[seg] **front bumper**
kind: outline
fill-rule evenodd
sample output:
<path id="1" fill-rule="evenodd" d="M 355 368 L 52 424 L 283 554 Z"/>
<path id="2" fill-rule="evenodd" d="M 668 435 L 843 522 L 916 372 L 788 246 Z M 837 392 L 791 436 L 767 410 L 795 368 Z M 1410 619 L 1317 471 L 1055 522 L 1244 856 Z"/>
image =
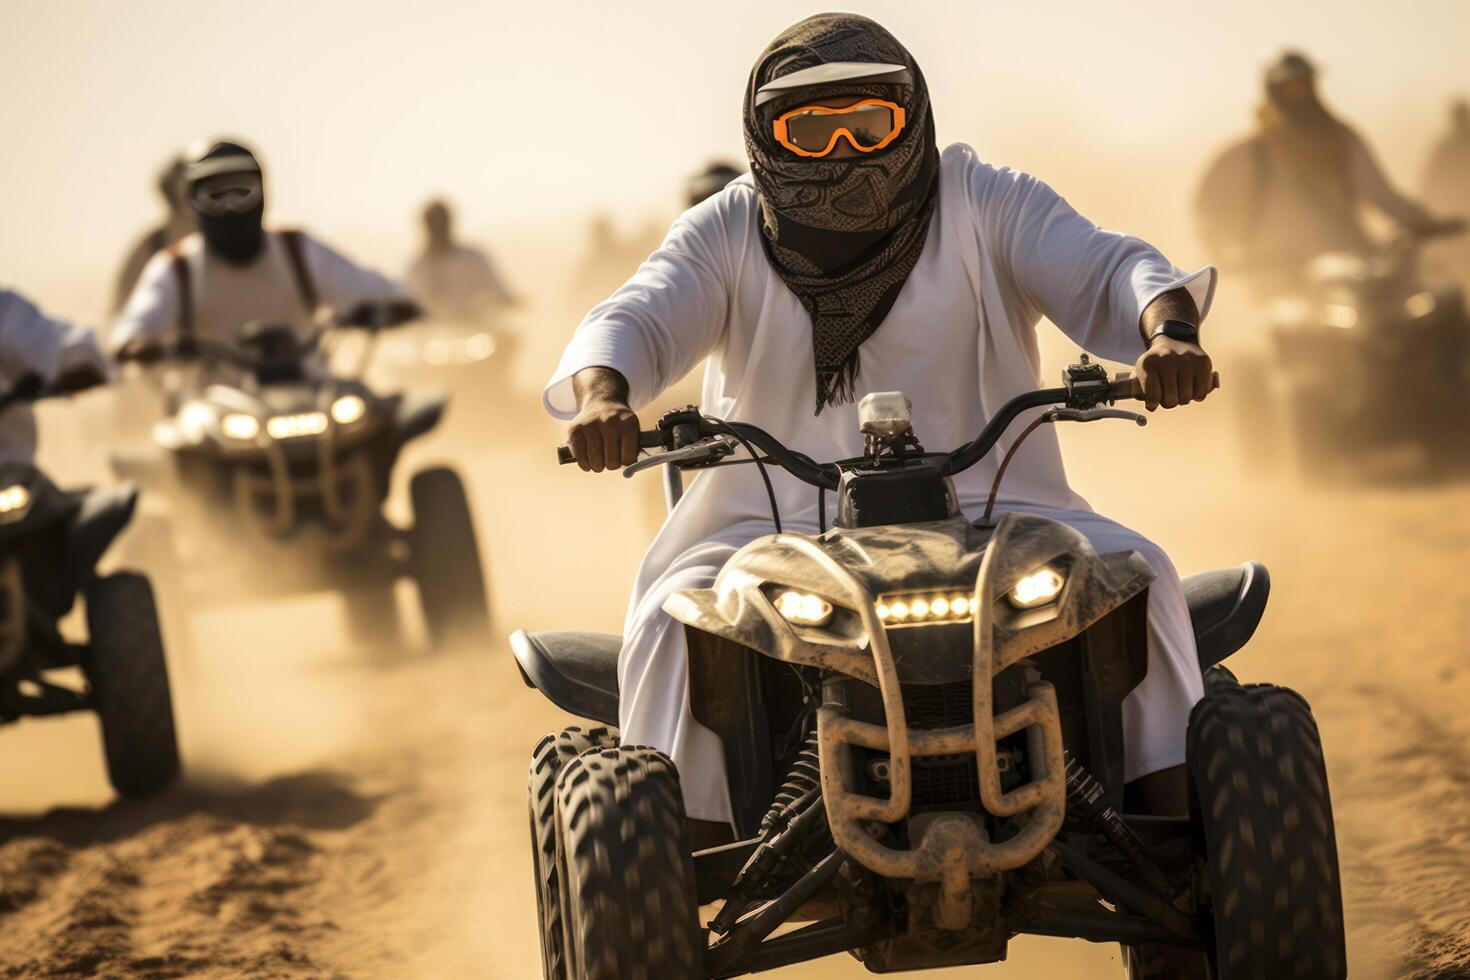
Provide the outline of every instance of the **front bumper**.
<path id="1" fill-rule="evenodd" d="M 858 606 L 869 634 L 886 724 L 874 724 L 854 719 L 840 698 L 825 697 L 817 718 L 823 797 L 834 842 L 861 865 L 886 878 L 940 884 L 934 924 L 946 929 L 964 929 L 973 915 L 971 879 L 1018 868 L 1035 859 L 1060 830 L 1065 813 L 1065 778 L 1061 724 L 1054 687 L 1037 679 L 1028 686 L 1024 702 L 996 717 L 993 710 L 991 680 L 1000 667 L 996 657 L 996 621 L 985 598 L 996 595 L 998 557 L 1005 549 L 991 547 L 983 559 L 974 592 L 975 608 L 985 611 L 974 618 L 973 724 L 933 730 L 912 730 L 908 727 L 897 666 L 872 601 Z M 987 813 L 998 818 L 1020 818 L 1021 830 L 1003 840 L 991 841 L 982 822 L 963 812 L 940 813 L 923 822 L 910 821 L 908 849 L 885 845 L 869 831 L 907 820 L 912 810 L 912 760 L 916 757 L 942 757 L 973 753 L 976 758 L 980 801 Z M 1029 782 L 1004 792 L 996 742 L 1025 731 Z M 859 792 L 854 748 L 886 753 L 889 759 L 888 794 L 886 799 Z"/>

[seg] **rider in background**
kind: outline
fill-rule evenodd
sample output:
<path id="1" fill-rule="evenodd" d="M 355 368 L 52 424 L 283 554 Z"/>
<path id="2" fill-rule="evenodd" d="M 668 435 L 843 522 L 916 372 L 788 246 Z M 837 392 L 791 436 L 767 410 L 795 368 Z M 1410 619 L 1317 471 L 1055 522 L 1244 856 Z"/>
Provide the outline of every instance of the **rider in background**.
<path id="1" fill-rule="evenodd" d="M 1247 276 L 1258 293 L 1267 296 L 1295 289 L 1308 262 L 1325 251 L 1363 251 L 1373 243 L 1363 219 L 1369 207 L 1379 210 L 1401 228 L 1416 233 L 1434 232 L 1441 224 L 1422 207 L 1395 191 L 1362 138 L 1328 109 L 1318 95 L 1316 67 L 1301 53 L 1287 52 L 1265 74 L 1265 100 L 1258 112 L 1256 133 L 1226 149 L 1207 170 L 1196 199 L 1196 212 L 1201 236 L 1214 260 Z"/>
<path id="2" fill-rule="evenodd" d="M 1470 101 L 1459 99 L 1451 107 L 1449 129 L 1433 149 L 1426 168 L 1423 183 L 1423 195 L 1429 204 L 1443 213 L 1457 215 L 1470 215 Z M 1470 282 L 1470 239 L 1463 237 L 1438 243 L 1432 253 L 1463 281 Z"/>
<path id="3" fill-rule="evenodd" d="M 163 343 L 171 337 L 233 342 L 241 325 L 254 320 L 291 326 L 302 339 L 311 332 L 322 307 L 341 313 L 362 305 L 386 304 L 404 313 L 418 309 L 402 288 L 385 276 L 356 264 L 302 230 L 267 230 L 263 225 L 265 199 L 262 168 L 254 154 L 239 142 L 220 140 L 192 156 L 183 172 L 188 201 L 200 230 L 149 261 L 113 329 L 108 345 L 115 354 L 145 357 L 162 350 Z"/>
<path id="4" fill-rule="evenodd" d="M 70 390 L 78 390 L 107 381 L 107 366 L 93 331 L 45 315 L 32 303 L 16 292 L 0 287 L 0 390 L 7 390 L 28 373 L 37 375 L 47 384 Z M 28 403 L 21 402 L 0 413 L 0 462 L 31 462 L 36 450 L 36 429 L 33 411 Z"/>
<path id="5" fill-rule="evenodd" d="M 162 224 L 148 231 L 136 244 L 125 259 L 117 281 L 112 309 L 114 313 L 121 310 L 132 292 L 148 261 L 156 254 L 172 246 L 197 229 L 194 214 L 188 203 L 184 183 L 184 160 L 180 157 L 173 157 L 158 175 L 157 189 L 165 204 L 165 216 Z"/>
<path id="6" fill-rule="evenodd" d="M 725 161 L 712 161 L 702 170 L 690 177 L 686 186 L 686 207 L 693 207 L 722 190 L 743 173 L 741 169 Z"/>
<path id="7" fill-rule="evenodd" d="M 485 321 L 517 302 L 494 265 L 482 249 L 455 240 L 452 210 L 445 201 L 435 200 L 427 205 L 422 214 L 425 237 L 424 249 L 411 263 L 405 278 L 409 290 L 434 319 L 473 323 Z"/>

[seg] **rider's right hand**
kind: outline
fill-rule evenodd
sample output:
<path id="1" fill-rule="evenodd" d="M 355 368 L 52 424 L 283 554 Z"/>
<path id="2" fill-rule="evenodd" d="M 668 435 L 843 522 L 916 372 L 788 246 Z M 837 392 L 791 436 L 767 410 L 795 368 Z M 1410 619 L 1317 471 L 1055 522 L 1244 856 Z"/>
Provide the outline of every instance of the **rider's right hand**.
<path id="1" fill-rule="evenodd" d="M 615 470 L 635 462 L 638 456 L 640 427 L 637 416 L 625 402 L 612 399 L 589 399 L 584 402 L 568 431 L 568 444 L 578 465 L 585 471 L 601 472 L 605 469 Z"/>
<path id="2" fill-rule="evenodd" d="M 118 361 L 135 361 L 143 363 L 150 363 L 155 362 L 163 356 L 163 346 L 159 340 L 153 337 L 139 336 L 130 340 L 118 351 L 116 356 Z"/>

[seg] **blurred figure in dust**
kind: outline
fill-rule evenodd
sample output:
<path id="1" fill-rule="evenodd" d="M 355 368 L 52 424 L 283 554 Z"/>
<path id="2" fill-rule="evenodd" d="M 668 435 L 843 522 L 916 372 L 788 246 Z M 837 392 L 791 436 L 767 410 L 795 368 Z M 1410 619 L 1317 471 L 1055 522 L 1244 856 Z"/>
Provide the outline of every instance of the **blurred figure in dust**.
<path id="1" fill-rule="evenodd" d="M 603 212 L 593 216 L 589 224 L 586 250 L 578 265 L 572 288 L 567 294 L 579 315 L 614 291 L 632 275 L 643 261 L 658 248 L 661 238 L 656 228 L 646 227 L 624 238 L 618 233 L 611 217 Z"/>
<path id="2" fill-rule="evenodd" d="M 165 216 L 162 224 L 148 231 L 135 245 L 126 257 L 117 281 L 112 308 L 113 313 L 120 311 L 130 295 L 148 261 L 157 253 L 173 245 L 195 230 L 196 226 L 194 215 L 188 204 L 184 183 L 184 160 L 176 155 L 158 175 L 157 188 L 165 203 Z"/>
<path id="3" fill-rule="evenodd" d="M 1443 213 L 1457 215 L 1470 215 L 1470 101 L 1458 98 L 1451 107 L 1449 129 L 1432 151 L 1424 176 L 1423 195 L 1428 202 Z M 1433 253 L 1437 260 L 1462 281 L 1470 281 L 1470 240 L 1462 236 L 1436 245 Z"/>
<path id="4" fill-rule="evenodd" d="M 742 175 L 744 171 L 725 161 L 713 161 L 701 171 L 691 176 L 686 186 L 686 207 L 693 207 L 722 190 L 731 182 Z"/>
<path id="5" fill-rule="evenodd" d="M 1363 212 L 1371 205 L 1405 230 L 1418 233 L 1433 231 L 1440 225 L 1427 211 L 1394 190 L 1361 136 L 1327 110 L 1318 93 L 1316 68 L 1304 55 L 1288 51 L 1269 68 L 1265 77 L 1265 100 L 1258 113 L 1257 133 L 1229 147 L 1208 169 L 1195 202 L 1200 233 L 1215 260 L 1246 275 L 1256 291 L 1266 297 L 1296 288 L 1307 262 L 1323 252 L 1368 249 L 1373 241 L 1363 222 Z"/>
<path id="6" fill-rule="evenodd" d="M 409 290 L 434 318 L 464 322 L 482 322 L 517 302 L 484 250 L 455 240 L 452 210 L 446 202 L 436 199 L 425 207 L 422 216 L 425 233 L 424 249 L 407 270 L 406 281 Z"/>

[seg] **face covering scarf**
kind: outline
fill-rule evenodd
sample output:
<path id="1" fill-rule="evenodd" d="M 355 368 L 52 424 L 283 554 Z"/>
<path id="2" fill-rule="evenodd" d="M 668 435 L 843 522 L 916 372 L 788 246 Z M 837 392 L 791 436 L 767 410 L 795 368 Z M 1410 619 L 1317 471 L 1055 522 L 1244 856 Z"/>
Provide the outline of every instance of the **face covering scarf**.
<path id="1" fill-rule="evenodd" d="M 746 97 L 744 121 L 745 141 L 762 208 L 764 249 L 777 273 L 798 298 L 812 319 L 817 415 L 826 406 L 853 401 L 861 344 L 879 328 L 920 256 L 937 199 L 938 154 L 926 83 L 912 56 L 891 34 L 870 19 L 850 14 L 819 14 L 800 22 L 779 35 L 760 56 L 752 72 Z M 891 93 L 908 110 L 905 131 L 884 150 L 843 160 L 802 158 L 778 145 L 771 124 L 779 113 L 821 98 Z M 867 62 L 906 65 L 914 79 L 911 86 L 840 83 L 795 92 L 755 108 L 756 90 L 776 79 L 813 66 L 836 62 Z"/>
<path id="2" fill-rule="evenodd" d="M 240 266 L 249 265 L 260 255 L 265 243 L 263 224 L 264 203 L 262 198 L 251 210 L 241 213 L 225 213 L 217 215 L 206 215 L 196 210 L 195 214 L 201 234 L 208 250 L 228 262 Z"/>

